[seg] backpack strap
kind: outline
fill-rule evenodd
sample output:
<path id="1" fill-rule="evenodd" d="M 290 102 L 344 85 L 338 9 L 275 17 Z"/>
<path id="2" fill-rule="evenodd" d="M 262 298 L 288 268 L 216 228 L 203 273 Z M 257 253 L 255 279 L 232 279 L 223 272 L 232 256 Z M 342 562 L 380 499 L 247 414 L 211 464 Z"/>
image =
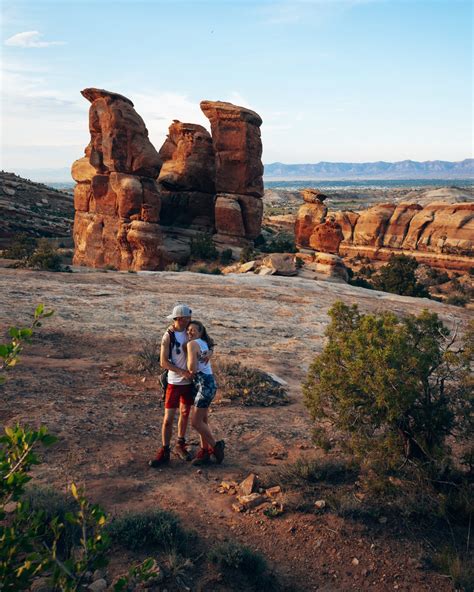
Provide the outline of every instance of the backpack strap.
<path id="1" fill-rule="evenodd" d="M 172 349 L 176 344 L 177 342 L 176 337 L 174 331 L 171 331 L 169 328 L 167 331 L 170 337 L 169 351 L 169 355 L 168 358 L 171 362 L 172 353 Z"/>

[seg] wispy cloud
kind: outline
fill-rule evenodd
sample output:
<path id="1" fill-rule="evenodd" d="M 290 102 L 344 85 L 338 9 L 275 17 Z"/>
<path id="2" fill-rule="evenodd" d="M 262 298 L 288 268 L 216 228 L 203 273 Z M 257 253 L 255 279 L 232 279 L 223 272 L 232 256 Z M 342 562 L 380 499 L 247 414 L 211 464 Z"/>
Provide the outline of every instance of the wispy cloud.
<path id="1" fill-rule="evenodd" d="M 38 31 L 27 31 L 23 32 L 20 32 L 5 40 L 5 45 L 14 47 L 29 48 L 42 48 L 60 45 L 64 45 L 65 41 L 44 41 L 40 39 L 44 36 Z"/>

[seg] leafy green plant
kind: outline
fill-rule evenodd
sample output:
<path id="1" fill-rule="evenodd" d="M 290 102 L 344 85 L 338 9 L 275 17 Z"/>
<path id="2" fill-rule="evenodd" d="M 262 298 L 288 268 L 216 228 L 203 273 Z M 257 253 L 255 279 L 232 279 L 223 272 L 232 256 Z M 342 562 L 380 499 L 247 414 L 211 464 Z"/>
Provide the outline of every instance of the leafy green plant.
<path id="1" fill-rule="evenodd" d="M 455 347 L 456 333 L 451 334 L 436 314 L 425 311 L 417 317 L 410 316 L 400 319 L 388 312 L 377 314 L 361 314 L 356 305 L 350 307 L 338 301 L 329 311 L 331 322 L 326 332 L 327 343 L 323 351 L 313 362 L 303 387 L 305 404 L 317 426 L 317 433 L 326 441 L 330 431 L 335 429 L 345 435 L 342 444 L 359 459 L 367 463 L 374 462 L 388 469 L 396 466 L 403 462 L 437 464 L 448 458 L 450 453 L 446 440 L 449 434 L 467 433 L 471 425 L 470 412 L 472 408 L 470 367 L 473 357 L 472 339 L 473 327 L 467 330 L 464 345 L 459 348 Z"/>
<path id="2" fill-rule="evenodd" d="M 9 330 L 10 342 L 5 344 L 0 344 L 0 384 L 5 381 L 7 372 L 14 367 L 17 363 L 25 342 L 30 341 L 34 331 L 41 326 L 43 319 L 52 316 L 55 312 L 52 310 L 46 312 L 42 303 L 35 308 L 32 324 L 28 327 L 23 328 L 11 327 Z"/>
<path id="3" fill-rule="evenodd" d="M 133 592 L 138 589 L 140 589 L 140 584 L 145 584 L 147 587 L 151 585 L 156 581 L 159 583 L 163 574 L 162 573 L 156 561 L 152 558 L 147 558 L 146 560 L 130 568 L 128 574 L 119 577 L 114 584 L 114 592 Z"/>

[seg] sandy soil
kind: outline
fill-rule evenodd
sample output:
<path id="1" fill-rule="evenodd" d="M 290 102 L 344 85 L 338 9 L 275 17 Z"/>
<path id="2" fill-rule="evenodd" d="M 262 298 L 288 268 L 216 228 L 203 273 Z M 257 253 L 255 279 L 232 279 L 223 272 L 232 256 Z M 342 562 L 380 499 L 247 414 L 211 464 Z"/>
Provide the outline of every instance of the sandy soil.
<path id="1" fill-rule="evenodd" d="M 38 481 L 64 490 L 71 481 L 85 485 L 89 496 L 113 514 L 155 507 L 173 510 L 207 542 L 235 539 L 263 552 L 287 590 L 368 590 L 443 591 L 453 589 L 448 579 L 422 568 L 421 560 L 427 549 L 420 543 L 392 531 L 389 524 L 369 530 L 362 525 L 327 514 L 287 513 L 273 520 L 256 513 L 237 514 L 231 509 L 232 497 L 215 492 L 221 479 L 241 479 L 250 472 L 263 473 L 303 455 L 315 453 L 310 440 L 311 425 L 301 401 L 300 384 L 312 358 L 322 347 L 328 307 L 337 299 L 358 304 L 363 311 L 389 309 L 399 313 L 416 313 L 425 307 L 437 311 L 448 324 L 466 321 L 468 312 L 434 302 L 369 291 L 342 284 L 280 277 L 228 276 L 159 272 L 151 273 L 85 272 L 66 274 L 0 269 L 0 328 L 3 335 L 9 325 L 26 326 L 37 303 L 56 309 L 22 356 L 21 365 L 3 388 L 0 407 L 1 423 L 27 422 L 33 426 L 44 422 L 61 441 L 45 453 L 45 462 L 35 470 Z M 158 471 L 147 468 L 147 462 L 159 444 L 162 410 L 154 381 L 129 372 L 123 362 L 139 349 L 142 338 L 161 334 L 166 326 L 165 318 L 177 300 L 187 302 L 210 329 L 218 344 L 218 355 L 272 372 L 288 382 L 292 404 L 283 408 L 248 408 L 233 404 L 214 405 L 210 421 L 227 445 L 224 465 L 205 467 L 200 471 L 174 457 L 169 467 Z M 190 429 L 190 440 L 198 443 Z"/>

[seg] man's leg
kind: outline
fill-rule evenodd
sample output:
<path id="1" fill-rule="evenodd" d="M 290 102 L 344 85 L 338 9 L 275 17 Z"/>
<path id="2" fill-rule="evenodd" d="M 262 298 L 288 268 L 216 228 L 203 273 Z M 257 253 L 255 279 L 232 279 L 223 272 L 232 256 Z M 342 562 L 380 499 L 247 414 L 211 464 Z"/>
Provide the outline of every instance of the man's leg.
<path id="1" fill-rule="evenodd" d="M 187 428 L 189 418 L 192 406 L 188 404 L 181 402 L 179 410 L 180 411 L 179 415 L 178 424 L 178 439 L 185 439 Z"/>
<path id="2" fill-rule="evenodd" d="M 174 450 L 178 457 L 186 461 L 192 461 L 192 456 L 186 446 L 186 441 L 185 437 L 190 413 L 192 405 L 189 404 L 189 401 L 185 401 L 181 400 L 180 406 L 180 410 L 178 422 L 178 438 L 177 443 Z"/>
<path id="3" fill-rule="evenodd" d="M 176 399 L 176 394 L 173 389 L 172 385 L 168 385 L 166 393 L 165 404 L 165 409 L 162 427 L 162 446 L 155 458 L 149 461 L 149 466 L 153 468 L 157 468 L 169 462 L 170 458 L 170 443 L 172 434 L 174 418 L 179 404 Z"/>
<path id="4" fill-rule="evenodd" d="M 165 409 L 165 412 L 162 427 L 162 442 L 164 447 L 169 447 L 170 445 L 173 427 L 174 420 L 176 412 L 176 409 Z"/>

